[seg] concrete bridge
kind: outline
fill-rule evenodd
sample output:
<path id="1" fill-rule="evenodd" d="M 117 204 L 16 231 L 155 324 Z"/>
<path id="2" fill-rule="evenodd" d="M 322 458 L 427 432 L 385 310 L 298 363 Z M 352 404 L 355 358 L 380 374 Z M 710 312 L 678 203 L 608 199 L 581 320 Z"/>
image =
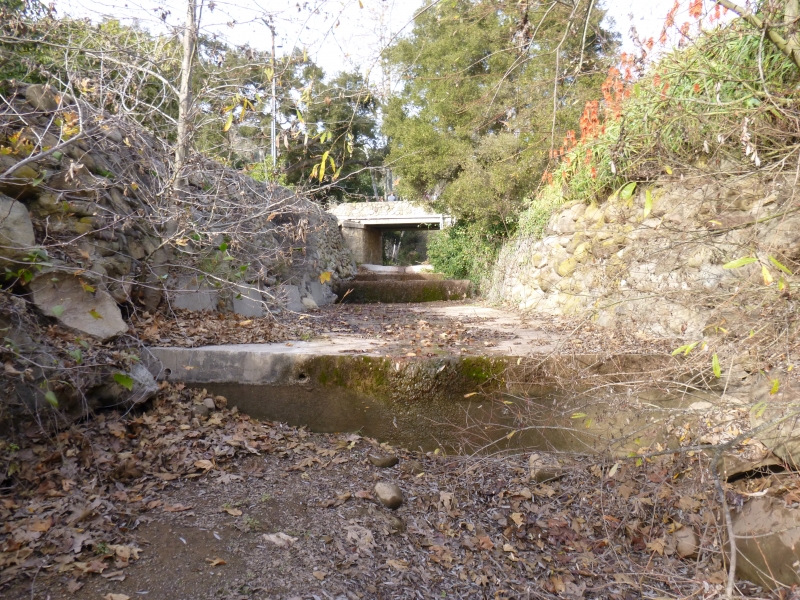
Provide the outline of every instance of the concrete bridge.
<path id="1" fill-rule="evenodd" d="M 331 213 L 337 217 L 344 238 L 358 263 L 382 264 L 382 232 L 386 230 L 393 231 L 423 228 L 428 229 L 442 229 L 453 224 L 454 220 L 450 215 L 432 212 L 424 207 L 405 201 L 377 202 L 343 203 L 330 209 Z"/>

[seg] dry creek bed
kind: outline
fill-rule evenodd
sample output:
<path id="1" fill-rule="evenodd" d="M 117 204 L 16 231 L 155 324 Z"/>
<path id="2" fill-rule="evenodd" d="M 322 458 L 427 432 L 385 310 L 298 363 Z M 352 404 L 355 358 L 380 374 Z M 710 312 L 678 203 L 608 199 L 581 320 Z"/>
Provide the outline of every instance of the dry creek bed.
<path id="1" fill-rule="evenodd" d="M 33 427 L 14 442 L 4 441 L 0 453 L 5 474 L 0 493 L 0 594 L 4 599 L 89 598 L 105 599 L 394 598 L 714 598 L 723 596 L 725 577 L 718 533 L 718 512 L 703 453 L 677 453 L 613 464 L 570 455 L 539 457 L 548 468 L 530 470 L 530 456 L 464 457 L 409 452 L 352 434 L 315 434 L 274 423 L 258 422 L 227 408 L 221 396 L 209 416 L 197 416 L 206 393 L 165 384 L 158 398 L 145 412 L 123 416 L 108 413 L 47 438 Z M 396 511 L 382 506 L 373 493 L 377 481 L 398 484 L 405 499 Z M 741 581 L 737 587 L 744 596 L 765 597 L 767 593 Z M 395 455 L 397 465 L 383 468 L 372 463 Z"/>

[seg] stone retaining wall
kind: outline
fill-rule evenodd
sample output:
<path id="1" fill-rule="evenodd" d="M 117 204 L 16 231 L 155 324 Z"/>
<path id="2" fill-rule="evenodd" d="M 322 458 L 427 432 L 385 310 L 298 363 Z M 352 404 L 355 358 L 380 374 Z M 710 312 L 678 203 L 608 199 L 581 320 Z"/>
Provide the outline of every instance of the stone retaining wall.
<path id="1" fill-rule="evenodd" d="M 171 146 L 144 131 L 137 122 L 103 111 L 48 86 L 4 81 L 0 83 L 0 268 L 5 274 L 0 295 L 0 337 L 8 340 L 0 349 L 6 368 L 0 382 L 0 397 L 13 398 L 35 411 L 50 404 L 80 412 L 99 404 L 124 406 L 147 399 L 156 391 L 151 375 L 137 366 L 137 341 L 128 335 L 128 316 L 162 307 L 236 311 L 249 317 L 282 310 L 303 311 L 335 300 L 330 284 L 356 274 L 356 265 L 340 234 L 337 219 L 306 198 L 281 187 L 260 182 L 202 157 L 192 157 L 178 186 L 171 180 Z M 99 348 L 115 349 L 102 357 L 102 365 L 89 365 L 84 358 Z M 56 344 L 42 333 L 51 324 L 62 341 Z M 123 384 L 110 379 L 115 373 Z"/>
<path id="2" fill-rule="evenodd" d="M 615 326 L 652 335 L 699 339 L 708 329 L 736 321 L 743 325 L 748 319 L 747 309 L 736 297 L 747 282 L 757 288 L 765 265 L 776 282 L 782 274 L 769 260 L 772 256 L 796 274 L 800 265 L 800 213 L 793 195 L 793 177 L 768 179 L 755 175 L 716 180 L 710 177 L 665 181 L 649 188 L 641 184 L 628 200 L 616 195 L 600 204 L 571 203 L 552 216 L 542 239 L 520 236 L 503 247 L 489 288 L 490 299 L 512 305 L 524 311 L 558 315 L 588 314 L 600 325 Z M 725 269 L 724 264 L 746 256 L 757 257 L 759 261 L 741 268 Z"/>

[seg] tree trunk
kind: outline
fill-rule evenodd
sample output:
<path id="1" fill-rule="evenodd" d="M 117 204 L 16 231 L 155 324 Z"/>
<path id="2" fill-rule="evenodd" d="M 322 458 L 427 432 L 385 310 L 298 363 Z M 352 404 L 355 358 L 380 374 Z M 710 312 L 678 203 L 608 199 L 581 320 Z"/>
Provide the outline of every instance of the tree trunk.
<path id="1" fill-rule="evenodd" d="M 787 28 L 787 32 L 786 36 L 789 43 L 796 48 L 800 47 L 800 36 L 798 36 L 798 17 L 800 17 L 800 9 L 798 0 L 787 0 L 784 18 Z"/>
<path id="2" fill-rule="evenodd" d="M 190 124 L 189 117 L 192 107 L 192 70 L 195 52 L 197 33 L 196 10 L 196 0 L 187 0 L 187 13 L 183 36 L 183 50 L 179 96 L 179 113 L 177 125 L 177 143 L 175 153 L 174 178 L 174 184 L 177 188 L 182 178 L 182 171 L 185 165 L 190 143 Z"/>
<path id="3" fill-rule="evenodd" d="M 758 30 L 764 31 L 768 39 L 785 55 L 792 60 L 796 67 L 800 70 L 800 39 L 796 33 L 797 26 L 798 0 L 786 0 L 785 17 L 785 22 L 790 28 L 786 39 L 775 28 L 767 24 L 746 6 L 742 6 L 731 0 L 714 0 L 719 4 L 738 14 L 741 18 Z"/>

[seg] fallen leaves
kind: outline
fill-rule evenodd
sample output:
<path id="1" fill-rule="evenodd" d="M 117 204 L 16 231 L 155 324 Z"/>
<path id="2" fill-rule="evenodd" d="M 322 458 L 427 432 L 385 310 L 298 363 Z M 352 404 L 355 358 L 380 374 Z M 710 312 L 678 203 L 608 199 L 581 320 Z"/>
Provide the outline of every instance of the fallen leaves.
<path id="1" fill-rule="evenodd" d="M 205 390 L 190 390 L 179 384 L 162 386 L 161 394 L 147 413 L 123 418 L 112 413 L 105 413 L 50 437 L 33 428 L 19 440 L 21 449 L 13 450 L 6 475 L 13 496 L 0 498 L 0 517 L 4 526 L 0 530 L 0 584 L 26 573 L 34 573 L 55 564 L 54 572 L 77 576 L 73 587 L 82 585 L 80 579 L 91 574 L 102 575 L 111 582 L 125 578 L 122 569 L 140 558 L 141 550 L 127 538 L 130 525 L 143 513 L 157 509 L 164 514 L 188 514 L 195 509 L 195 503 L 183 501 L 164 502 L 160 492 L 171 482 L 207 474 L 223 483 L 239 480 L 243 476 L 227 472 L 237 455 L 258 455 L 273 448 L 273 437 L 283 436 L 224 408 L 228 402 L 221 396 L 213 398 L 219 409 L 213 418 L 198 424 L 192 411 L 193 405 L 207 396 Z M 0 443 L 0 453 L 8 451 L 9 446 Z M 214 448 L 213 456 L 205 452 L 204 448 Z"/>
<path id="2" fill-rule="evenodd" d="M 0 531 L 0 582 L 35 572 L 44 563 L 78 591 L 89 575 L 116 582 L 126 578 L 125 568 L 143 553 L 122 530 L 142 513 L 159 510 L 147 517 L 178 524 L 200 520 L 221 542 L 222 538 L 205 521 L 233 527 L 264 553 L 289 552 L 301 567 L 287 576 L 306 583 L 334 579 L 333 563 L 352 580 L 378 587 L 379 581 L 444 582 L 465 597 L 492 596 L 504 585 L 513 589 L 504 597 L 525 597 L 513 582 L 534 579 L 549 593 L 581 597 L 581 591 L 631 585 L 628 581 L 657 588 L 656 595 L 691 596 L 693 578 L 682 578 L 673 590 L 651 575 L 686 567 L 680 556 L 693 556 L 699 579 L 722 568 L 712 560 L 718 553 L 701 551 L 716 527 L 708 498 L 682 480 L 701 476 L 699 459 L 654 458 L 640 463 L 621 460 L 613 473 L 614 463 L 566 461 L 563 475 L 544 484 L 532 480 L 529 456 L 480 463 L 480 470 L 470 471 L 471 458 L 414 454 L 396 449 L 401 464 L 396 475 L 410 495 L 401 515 L 388 515 L 374 505 L 365 468 L 368 455 L 388 451 L 375 441 L 356 435 L 325 435 L 254 421 L 222 409 L 211 419 L 196 419 L 191 408 L 208 396 L 206 391 L 165 385 L 161 399 L 147 413 L 121 420 L 108 415 L 61 435 L 57 443 L 37 439 L 14 460 L 21 470 L 10 477 L 23 493 L 0 499 L 0 513 L 6 529 Z M 304 504 L 317 528 L 284 523 L 285 532 L 262 533 L 247 520 L 264 517 L 264 503 L 283 502 L 249 490 L 250 498 L 226 495 L 228 490 L 250 487 L 266 480 L 304 490 Z M 188 536 L 180 551 L 213 568 L 234 563 L 232 556 L 221 558 Z M 227 491 L 217 497 L 200 495 L 189 478 L 202 476 L 201 488 Z M 428 474 L 423 478 L 403 466 L 413 464 Z M 532 468 L 538 473 L 546 464 L 541 454 Z M 136 468 L 140 475 L 121 478 L 121 473 Z M 302 531 L 309 541 L 301 543 L 294 531 Z M 270 528 L 281 526 L 268 516 Z"/>
<path id="3" fill-rule="evenodd" d="M 281 532 L 274 534 L 263 534 L 262 536 L 264 540 L 273 544 L 281 548 L 287 548 L 292 546 L 300 538 L 293 537 Z"/>
<path id="4" fill-rule="evenodd" d="M 404 560 L 388 559 L 385 564 L 390 567 L 398 571 L 407 571 L 409 567 L 408 561 Z"/>
<path id="5" fill-rule="evenodd" d="M 167 505 L 163 507 L 163 512 L 171 512 L 173 513 L 178 512 L 182 512 L 190 510 L 195 507 L 192 505 L 176 504 L 174 505 Z"/>
<path id="6" fill-rule="evenodd" d="M 108 550 L 114 553 L 117 559 L 126 564 L 131 560 L 139 560 L 139 554 L 143 550 L 140 548 L 128 545 L 116 545 L 112 544 L 107 546 Z"/>

